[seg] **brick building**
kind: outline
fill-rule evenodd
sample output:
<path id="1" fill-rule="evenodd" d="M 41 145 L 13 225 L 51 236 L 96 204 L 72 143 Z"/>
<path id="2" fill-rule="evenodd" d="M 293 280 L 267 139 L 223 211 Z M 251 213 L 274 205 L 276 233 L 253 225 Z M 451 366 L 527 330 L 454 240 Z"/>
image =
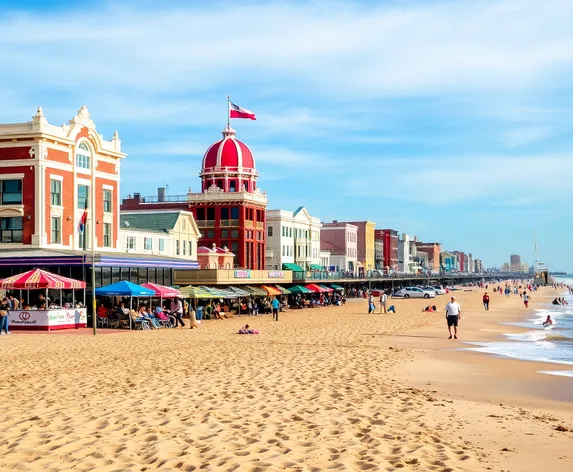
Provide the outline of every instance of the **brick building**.
<path id="1" fill-rule="evenodd" d="M 422 252 L 428 254 L 428 262 L 429 264 L 428 269 L 435 273 L 440 273 L 440 262 L 441 244 L 436 242 L 430 243 L 426 243 L 415 241 L 416 248 L 418 253 Z"/>
<path id="2" fill-rule="evenodd" d="M 375 239 L 382 240 L 384 268 L 390 270 L 399 270 L 399 258 L 398 260 L 399 246 L 398 231 L 391 229 L 378 229 L 374 231 Z"/>

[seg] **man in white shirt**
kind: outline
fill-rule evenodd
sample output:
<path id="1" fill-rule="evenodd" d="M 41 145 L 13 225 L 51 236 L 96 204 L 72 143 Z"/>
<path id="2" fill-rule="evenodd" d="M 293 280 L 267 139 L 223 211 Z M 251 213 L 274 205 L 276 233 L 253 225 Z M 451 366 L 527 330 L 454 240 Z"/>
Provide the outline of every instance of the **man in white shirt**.
<path id="1" fill-rule="evenodd" d="M 452 327 L 453 329 L 453 338 L 457 340 L 458 324 L 459 320 L 461 317 L 461 307 L 458 302 L 455 301 L 455 297 L 453 295 L 450 302 L 446 306 L 446 317 L 448 328 L 449 334 L 449 339 L 452 339 Z"/>
<path id="2" fill-rule="evenodd" d="M 386 313 L 387 296 L 385 292 L 386 291 L 382 291 L 380 295 L 380 313 Z"/>

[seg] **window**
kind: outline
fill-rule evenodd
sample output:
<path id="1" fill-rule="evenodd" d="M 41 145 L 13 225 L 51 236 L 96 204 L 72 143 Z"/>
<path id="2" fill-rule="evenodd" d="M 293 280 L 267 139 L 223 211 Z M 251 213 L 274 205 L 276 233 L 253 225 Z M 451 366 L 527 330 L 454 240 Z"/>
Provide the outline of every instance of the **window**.
<path id="1" fill-rule="evenodd" d="M 104 212 L 110 213 L 113 211 L 112 208 L 112 191 L 108 189 L 104 189 L 103 192 L 103 200 Z"/>
<path id="2" fill-rule="evenodd" d="M 77 208 L 80 209 L 88 209 L 89 207 L 89 186 L 80 184 L 77 188 L 78 193 L 77 202 Z"/>
<path id="3" fill-rule="evenodd" d="M 176 243 L 175 246 L 175 251 L 177 256 L 181 255 L 180 254 L 180 244 L 179 240 L 176 240 L 175 243 Z"/>
<path id="4" fill-rule="evenodd" d="M 206 212 L 207 218 L 205 219 L 210 220 L 215 220 L 215 208 L 207 208 L 207 214 Z"/>
<path id="5" fill-rule="evenodd" d="M 272 226 L 268 226 L 267 231 L 269 237 L 272 237 L 273 235 L 273 228 Z"/>
<path id="6" fill-rule="evenodd" d="M 152 250 L 152 238 L 144 237 L 144 249 L 147 250 Z"/>
<path id="7" fill-rule="evenodd" d="M 286 248 L 285 250 L 286 246 L 284 244 L 282 247 L 282 256 L 286 256 Z"/>
<path id="8" fill-rule="evenodd" d="M 51 205 L 57 206 L 61 206 L 61 181 L 59 180 L 50 180 L 51 203 Z"/>
<path id="9" fill-rule="evenodd" d="M 237 207 L 231 207 L 231 218 L 229 218 L 233 220 L 235 219 L 239 219 L 239 208 Z"/>
<path id="10" fill-rule="evenodd" d="M 159 240 L 159 250 L 160 252 L 164 252 L 165 250 L 165 239 L 161 238 Z"/>
<path id="11" fill-rule="evenodd" d="M 239 236 L 239 231 L 237 230 L 231 230 L 231 238 L 238 238 Z"/>
<path id="12" fill-rule="evenodd" d="M 237 182 L 235 180 L 231 180 L 230 182 L 229 180 L 229 190 L 230 192 L 234 192 L 238 191 L 236 189 Z"/>
<path id="13" fill-rule="evenodd" d="M 76 166 L 83 168 L 90 169 L 90 151 L 88 147 L 85 143 L 81 143 L 76 151 Z"/>
<path id="14" fill-rule="evenodd" d="M 195 219 L 200 220 L 205 220 L 205 209 L 203 208 L 198 208 L 196 211 L 197 218 Z"/>
<path id="15" fill-rule="evenodd" d="M 103 246 L 106 247 L 111 247 L 111 237 L 112 239 L 111 232 L 111 224 L 109 223 L 104 223 L 104 229 Z"/>
<path id="16" fill-rule="evenodd" d="M 1 203 L 6 205 L 7 204 L 22 204 L 22 179 L 15 179 L 13 180 L 2 180 L 1 191 Z"/>
<path id="17" fill-rule="evenodd" d="M 222 230 L 221 233 L 221 238 L 228 238 L 228 235 L 229 231 L 227 230 Z"/>
<path id="18" fill-rule="evenodd" d="M 129 236 L 127 238 L 127 248 L 133 250 L 137 247 L 136 246 L 135 237 Z"/>
<path id="19" fill-rule="evenodd" d="M 292 232 L 292 228 L 289 228 L 288 232 L 289 230 L 289 232 L 288 236 L 292 238 L 293 234 Z"/>
<path id="20" fill-rule="evenodd" d="M 229 208 L 221 208 L 221 219 L 228 220 L 229 218 Z"/>
<path id="21" fill-rule="evenodd" d="M 213 230 L 209 230 L 207 231 L 207 235 L 206 237 L 210 239 L 214 239 L 215 237 L 215 231 Z"/>
<path id="22" fill-rule="evenodd" d="M 232 253 L 237 254 L 239 250 L 239 243 L 236 241 L 232 241 L 231 244 L 231 252 L 234 252 Z"/>
<path id="23" fill-rule="evenodd" d="M 193 256 L 193 248 L 192 241 L 189 241 L 188 248 L 189 246 L 189 256 Z"/>
<path id="24" fill-rule="evenodd" d="M 51 220 L 51 243 L 57 244 L 61 244 L 61 221 L 60 217 L 52 217 Z"/>
<path id="25" fill-rule="evenodd" d="M 187 246 L 187 241 L 185 240 L 183 240 L 182 249 L 182 255 L 186 255 L 187 249 L 186 244 Z"/>
<path id="26" fill-rule="evenodd" d="M 22 217 L 6 217 L 0 219 L 1 243 L 11 243 L 22 242 L 22 224 L 23 222 Z"/>

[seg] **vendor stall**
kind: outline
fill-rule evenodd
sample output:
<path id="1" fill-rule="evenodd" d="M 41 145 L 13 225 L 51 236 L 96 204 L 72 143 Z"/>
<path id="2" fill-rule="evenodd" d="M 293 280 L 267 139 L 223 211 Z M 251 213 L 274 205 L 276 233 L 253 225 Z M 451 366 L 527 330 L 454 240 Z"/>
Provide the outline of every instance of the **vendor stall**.
<path id="1" fill-rule="evenodd" d="M 87 319 L 86 308 L 75 307 L 75 300 L 72 296 L 72 303 L 63 304 L 62 291 L 67 290 L 85 289 L 85 282 L 71 279 L 38 269 L 9 277 L 0 281 L 0 289 L 9 291 L 22 290 L 28 291 L 33 290 L 42 290 L 46 301 L 44 306 L 35 307 L 31 306 L 21 307 L 17 310 L 8 310 L 8 324 L 10 329 L 51 330 L 86 327 Z M 58 290 L 60 295 L 59 299 L 64 306 L 59 306 L 49 302 L 49 290 Z"/>

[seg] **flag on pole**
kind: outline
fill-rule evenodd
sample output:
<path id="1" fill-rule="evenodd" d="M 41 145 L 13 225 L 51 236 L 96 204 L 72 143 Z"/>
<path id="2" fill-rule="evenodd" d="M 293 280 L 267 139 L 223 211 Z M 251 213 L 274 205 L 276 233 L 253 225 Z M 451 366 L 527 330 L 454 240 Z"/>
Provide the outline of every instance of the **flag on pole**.
<path id="1" fill-rule="evenodd" d="M 247 119 L 256 120 L 255 113 L 241 107 L 233 103 L 229 99 L 229 118 L 242 118 Z"/>
<path id="2" fill-rule="evenodd" d="M 88 213 L 87 209 L 87 205 L 86 203 L 86 208 L 83 213 L 80 219 L 79 226 L 79 231 L 82 235 L 83 234 L 87 223 Z"/>

